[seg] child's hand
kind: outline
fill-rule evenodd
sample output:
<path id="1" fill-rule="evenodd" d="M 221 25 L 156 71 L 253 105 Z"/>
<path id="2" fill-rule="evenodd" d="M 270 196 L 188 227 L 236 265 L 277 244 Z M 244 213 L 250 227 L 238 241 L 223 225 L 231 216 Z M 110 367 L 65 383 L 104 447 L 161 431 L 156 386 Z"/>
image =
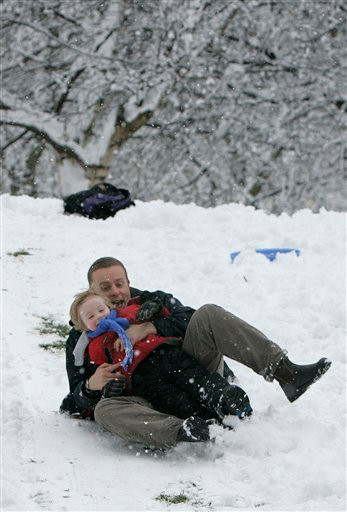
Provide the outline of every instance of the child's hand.
<path id="1" fill-rule="evenodd" d="M 116 338 L 118 339 L 114 342 L 114 347 L 117 352 L 124 351 L 124 345 L 121 339 L 120 338 Z"/>

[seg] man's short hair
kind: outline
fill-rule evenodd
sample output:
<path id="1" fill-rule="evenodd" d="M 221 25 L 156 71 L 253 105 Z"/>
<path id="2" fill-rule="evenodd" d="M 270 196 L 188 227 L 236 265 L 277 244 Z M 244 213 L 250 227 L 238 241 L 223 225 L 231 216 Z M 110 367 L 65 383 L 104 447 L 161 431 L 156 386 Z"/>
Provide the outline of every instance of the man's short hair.
<path id="1" fill-rule="evenodd" d="M 90 267 L 87 274 L 87 279 L 90 287 L 92 284 L 92 276 L 93 272 L 97 270 L 102 268 L 106 268 L 114 266 L 121 266 L 123 269 L 125 273 L 126 279 L 129 281 L 126 268 L 125 267 L 123 263 L 119 260 L 115 258 L 111 257 L 102 257 L 98 259 L 90 266 Z"/>

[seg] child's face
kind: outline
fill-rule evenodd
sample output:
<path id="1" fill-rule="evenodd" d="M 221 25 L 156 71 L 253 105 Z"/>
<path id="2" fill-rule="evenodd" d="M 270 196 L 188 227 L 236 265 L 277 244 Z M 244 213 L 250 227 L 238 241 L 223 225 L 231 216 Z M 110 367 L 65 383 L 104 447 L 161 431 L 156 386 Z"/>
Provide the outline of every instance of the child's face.
<path id="1" fill-rule="evenodd" d="M 82 321 L 89 331 L 95 331 L 101 319 L 105 318 L 110 312 L 110 310 L 101 297 L 95 296 L 89 296 L 79 308 L 79 314 Z"/>

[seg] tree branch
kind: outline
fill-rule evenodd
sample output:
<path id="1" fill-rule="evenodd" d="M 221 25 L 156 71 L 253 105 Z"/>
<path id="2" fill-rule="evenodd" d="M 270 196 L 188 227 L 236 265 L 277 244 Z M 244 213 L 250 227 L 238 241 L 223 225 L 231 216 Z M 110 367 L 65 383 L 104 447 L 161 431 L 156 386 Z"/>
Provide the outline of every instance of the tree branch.
<path id="1" fill-rule="evenodd" d="M 115 130 L 110 140 L 109 144 L 105 153 L 101 160 L 101 164 L 105 167 L 109 167 L 114 159 L 114 152 L 118 150 L 134 133 L 147 123 L 149 119 L 153 116 L 154 112 L 152 111 L 148 111 L 142 112 L 135 117 L 131 122 L 126 122 L 124 116 L 124 109 L 122 105 L 119 110 L 115 127 Z"/>
<path id="2" fill-rule="evenodd" d="M 20 139 L 27 133 L 28 133 L 28 129 L 25 129 L 25 130 L 13 139 L 11 140 L 4 146 L 0 148 L 0 153 L 1 155 L 4 154 L 4 153 L 8 147 L 15 143 Z"/>
<path id="3" fill-rule="evenodd" d="M 6 119 L 0 118 L 0 125 L 7 125 L 20 127 L 32 132 L 48 142 L 58 153 L 63 154 L 70 158 L 74 160 L 83 167 L 86 165 L 83 159 L 79 155 L 76 150 L 65 144 L 62 144 L 55 140 L 45 131 L 39 128 L 32 124 L 21 121 Z"/>
<path id="4" fill-rule="evenodd" d="M 22 21 L 9 18 L 2 18 L 6 21 L 11 22 L 18 25 L 23 25 L 43 34 L 48 38 L 53 40 L 59 44 L 73 51 L 89 58 L 93 58 L 106 60 L 114 63 L 114 59 L 100 55 L 90 52 L 86 52 L 75 47 L 61 40 L 49 32 L 30 23 Z"/>

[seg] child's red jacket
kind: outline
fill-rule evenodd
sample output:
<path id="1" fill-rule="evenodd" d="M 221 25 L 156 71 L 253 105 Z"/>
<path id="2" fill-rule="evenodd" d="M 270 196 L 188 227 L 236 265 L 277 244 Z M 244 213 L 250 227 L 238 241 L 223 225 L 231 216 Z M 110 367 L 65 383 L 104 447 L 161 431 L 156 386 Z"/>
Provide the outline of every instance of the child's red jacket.
<path id="1" fill-rule="evenodd" d="M 125 351 L 116 351 L 114 344 L 119 335 L 113 331 L 108 331 L 92 339 L 88 345 L 87 350 L 89 354 L 90 362 L 95 364 L 100 365 L 106 362 L 111 363 L 121 362 L 125 356 Z M 175 338 L 166 337 L 155 334 L 150 334 L 145 338 L 139 341 L 134 345 L 133 349 L 134 353 L 132 362 L 129 366 L 127 371 L 120 367 L 119 371 L 125 375 L 128 381 L 137 366 L 137 365 L 151 353 L 156 348 L 161 344 Z M 136 319 L 137 314 L 141 307 L 138 303 L 133 303 L 124 308 L 117 308 L 116 311 L 118 316 L 128 319 L 130 324 L 139 323 Z M 168 316 L 168 312 L 163 308 L 160 316 Z"/>

